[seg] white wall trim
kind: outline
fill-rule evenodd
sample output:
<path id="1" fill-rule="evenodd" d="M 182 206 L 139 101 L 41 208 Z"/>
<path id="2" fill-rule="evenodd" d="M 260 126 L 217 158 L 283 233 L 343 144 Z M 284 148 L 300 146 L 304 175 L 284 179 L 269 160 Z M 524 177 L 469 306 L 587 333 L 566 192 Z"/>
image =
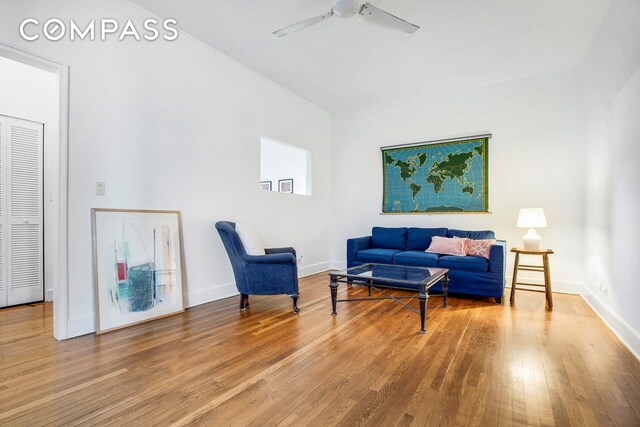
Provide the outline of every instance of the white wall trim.
<path id="1" fill-rule="evenodd" d="M 584 292 L 581 296 L 594 312 L 608 327 L 618 338 L 627 349 L 640 361 L 640 333 L 633 328 L 616 313 L 600 298 L 585 286 Z"/>
<path id="2" fill-rule="evenodd" d="M 331 261 L 330 264 L 330 269 L 338 270 L 342 270 L 347 268 L 347 263 L 344 261 Z"/>
<path id="3" fill-rule="evenodd" d="M 45 170 L 53 171 L 51 175 L 56 177 L 50 184 L 50 189 L 58 195 L 58 211 L 45 210 L 45 216 L 52 216 L 52 222 L 59 226 L 45 228 L 44 238 L 53 242 L 58 251 L 45 253 L 45 272 L 44 277 L 52 278 L 51 283 L 45 285 L 53 289 L 53 337 L 60 341 L 79 334 L 69 334 L 69 326 L 77 324 L 69 318 L 68 303 L 68 158 L 69 102 L 69 66 L 0 41 L 0 56 L 48 71 L 56 75 L 58 79 L 59 114 L 58 165 L 45 165 Z"/>
<path id="4" fill-rule="evenodd" d="M 298 266 L 298 277 L 301 278 L 329 270 L 330 268 L 330 262 L 327 261 L 306 266 Z"/>
<path id="5" fill-rule="evenodd" d="M 233 296 L 239 294 L 234 282 L 231 283 L 188 293 L 186 300 L 186 307 L 190 308 L 207 303 Z"/>
<path id="6" fill-rule="evenodd" d="M 234 296 L 239 294 L 234 282 L 189 293 L 188 292 L 186 300 L 186 307 L 190 308 L 222 299 Z M 329 270 L 330 262 L 323 262 L 307 266 L 299 267 L 298 277 L 301 278 Z"/>
<path id="7" fill-rule="evenodd" d="M 68 319 L 67 330 L 68 335 L 66 339 L 80 336 L 93 333 L 95 332 L 95 326 L 94 328 L 95 320 L 93 312 L 79 316 L 73 317 Z M 55 308 L 55 302 L 54 305 Z"/>

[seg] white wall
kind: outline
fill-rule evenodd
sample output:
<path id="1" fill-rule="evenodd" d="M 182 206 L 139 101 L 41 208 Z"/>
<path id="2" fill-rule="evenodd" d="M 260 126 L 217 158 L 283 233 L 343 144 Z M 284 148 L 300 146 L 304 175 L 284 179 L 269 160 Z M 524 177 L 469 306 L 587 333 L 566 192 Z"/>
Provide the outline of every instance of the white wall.
<path id="1" fill-rule="evenodd" d="M 640 207 L 640 4 L 637 0 L 614 0 L 584 64 L 584 82 L 586 129 L 586 192 L 585 207 L 586 213 L 585 234 L 586 238 L 585 255 L 585 298 L 636 354 L 640 356 L 640 288 L 638 284 L 637 244 L 640 240 L 639 212 Z"/>
<path id="2" fill-rule="evenodd" d="M 312 172 L 311 158 L 312 154 L 307 150 L 296 147 L 286 143 L 278 142 L 268 138 L 261 138 L 260 153 L 260 181 L 271 181 L 272 185 L 272 191 L 279 192 L 279 180 L 288 179 L 293 179 L 293 190 L 294 194 L 305 195 L 312 195 L 311 185 L 309 178 Z"/>
<path id="3" fill-rule="evenodd" d="M 56 199 L 47 196 L 54 191 L 51 186 L 53 170 L 48 167 L 57 164 L 59 123 L 58 118 L 58 78 L 52 73 L 8 59 L 0 56 L 0 114 L 38 122 L 44 124 L 44 149 L 45 185 L 43 190 L 45 195 L 44 209 L 46 213 L 44 227 L 45 231 L 57 225 L 51 221 L 51 216 L 47 213 L 57 209 Z M 44 282 L 46 291 L 45 296 L 47 300 L 51 300 L 53 292 L 52 286 L 53 282 L 51 275 L 53 266 L 48 263 L 45 269 L 45 275 Z M 54 241 L 44 237 L 45 253 L 52 253 L 55 249 Z"/>
<path id="4" fill-rule="evenodd" d="M 93 0 L 78 2 L 55 0 L 21 2 L 0 0 L 0 40 L 69 65 L 70 71 L 69 187 L 69 335 L 74 336 L 93 331 L 93 288 L 91 268 L 91 238 L 90 209 L 94 207 L 180 209 L 183 213 L 186 268 L 188 278 L 187 301 L 191 306 L 235 293 L 230 263 L 212 223 L 219 219 L 252 222 L 268 246 L 293 245 L 304 257 L 300 272 L 309 273 L 326 268 L 330 178 L 329 174 L 330 120 L 329 114 L 184 33 L 175 42 L 47 41 L 24 42 L 19 36 L 17 26 L 24 17 L 34 17 L 43 21 L 53 16 L 85 23 L 92 19 L 104 17 L 141 22 L 151 14 L 124 0 Z M 279 140 L 290 141 L 313 152 L 314 192 L 311 197 L 277 197 L 259 190 L 259 135 L 269 135 Z M 94 196 L 96 181 L 106 181 L 106 197 Z"/>
<path id="5" fill-rule="evenodd" d="M 551 257 L 552 277 L 556 291 L 578 292 L 583 278 L 584 157 L 580 99 L 571 70 L 556 73 L 458 91 L 433 97 L 339 113 L 334 116 L 333 127 L 332 174 L 333 214 L 332 261 L 341 266 L 345 259 L 346 238 L 369 234 L 372 226 L 412 226 L 494 230 L 498 239 L 506 239 L 510 247 L 520 246 L 526 230 L 515 228 L 519 207 L 544 207 L 550 227 L 538 230 L 542 237 L 543 245 L 554 249 L 557 254 Z M 494 134 L 489 143 L 489 207 L 492 214 L 438 215 L 381 215 L 382 189 L 381 146 L 424 141 L 444 136 L 478 132 L 489 131 Z M 513 259 L 509 254 L 507 275 L 511 275 Z"/>

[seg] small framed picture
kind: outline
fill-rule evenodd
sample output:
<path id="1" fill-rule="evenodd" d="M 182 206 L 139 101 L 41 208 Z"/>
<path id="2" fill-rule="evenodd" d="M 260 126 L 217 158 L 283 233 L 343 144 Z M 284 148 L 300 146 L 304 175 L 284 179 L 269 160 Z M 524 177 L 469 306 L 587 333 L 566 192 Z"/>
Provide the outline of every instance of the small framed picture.
<path id="1" fill-rule="evenodd" d="M 260 188 L 261 190 L 272 191 L 272 181 L 261 181 L 260 184 Z"/>
<path id="2" fill-rule="evenodd" d="M 293 179 L 281 179 L 283 180 L 278 180 L 279 192 L 286 193 L 293 193 Z"/>

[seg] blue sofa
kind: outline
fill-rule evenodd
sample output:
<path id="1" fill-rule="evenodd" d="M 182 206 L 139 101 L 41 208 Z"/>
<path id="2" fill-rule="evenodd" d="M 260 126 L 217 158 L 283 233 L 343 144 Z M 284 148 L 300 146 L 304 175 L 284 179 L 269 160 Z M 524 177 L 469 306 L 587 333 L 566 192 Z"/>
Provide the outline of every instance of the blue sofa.
<path id="1" fill-rule="evenodd" d="M 505 284 L 506 260 L 506 242 L 498 239 L 492 247 L 489 260 L 482 257 L 468 256 L 451 256 L 425 252 L 434 236 L 449 237 L 464 237 L 474 239 L 493 239 L 495 235 L 493 231 L 471 231 L 441 228 L 396 228 L 374 227 L 371 236 L 347 239 L 347 266 L 351 267 L 367 263 L 392 264 L 411 266 L 449 268 L 449 292 L 456 293 L 491 297 L 495 298 L 497 303 L 501 304 Z"/>

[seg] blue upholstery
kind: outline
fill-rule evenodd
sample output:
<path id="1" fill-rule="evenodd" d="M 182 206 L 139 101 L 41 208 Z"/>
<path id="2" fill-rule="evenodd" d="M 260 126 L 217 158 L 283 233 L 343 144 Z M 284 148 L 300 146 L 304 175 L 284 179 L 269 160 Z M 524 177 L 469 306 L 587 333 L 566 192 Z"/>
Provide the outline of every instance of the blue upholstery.
<path id="1" fill-rule="evenodd" d="M 294 297 L 294 311 L 298 310 L 296 304 L 298 293 L 298 283 L 296 257 L 296 252 L 294 248 L 281 248 L 265 249 L 266 255 L 260 256 L 253 256 L 247 254 L 233 222 L 219 221 L 215 225 L 230 259 L 238 291 L 244 295 L 273 295 L 284 294 Z"/>
<path id="2" fill-rule="evenodd" d="M 449 269 L 449 292 L 453 292 L 462 294 L 482 296 L 498 298 L 502 298 L 504 289 L 504 285 L 497 281 L 495 275 L 490 272 L 483 273 L 481 272 L 466 271 Z M 436 291 L 442 290 L 439 283 L 432 288 Z"/>
<path id="3" fill-rule="evenodd" d="M 377 248 L 395 249 L 404 250 L 407 231 L 407 228 L 397 228 L 375 227 L 372 229 L 371 246 Z"/>
<path id="4" fill-rule="evenodd" d="M 476 231 L 459 230 L 453 229 L 449 229 L 447 233 L 447 237 L 453 237 L 468 238 L 476 240 L 493 239 L 495 238 L 495 234 L 492 230 Z"/>
<path id="5" fill-rule="evenodd" d="M 413 227 L 407 229 L 406 250 L 411 251 L 423 251 L 427 249 L 431 243 L 433 237 L 435 236 L 446 237 L 447 232 L 447 228 L 419 228 Z"/>
<path id="6" fill-rule="evenodd" d="M 438 261 L 439 255 L 434 253 L 429 253 L 422 251 L 405 251 L 397 253 L 394 257 L 394 263 L 397 264 L 409 266 L 432 267 L 436 267 Z"/>
<path id="7" fill-rule="evenodd" d="M 437 266 L 441 268 L 456 269 L 467 271 L 476 271 L 485 272 L 489 271 L 489 262 L 486 258 L 473 256 L 452 256 L 449 255 L 445 256 L 441 256 L 438 260 Z"/>
<path id="8" fill-rule="evenodd" d="M 499 240 L 492 246 L 489 259 L 468 256 L 464 257 L 444 256 L 424 252 L 433 236 L 464 237 L 475 239 L 495 239 L 495 233 L 489 230 L 481 231 L 472 231 L 441 228 L 392 228 L 374 227 L 372 235 L 347 240 L 347 266 L 351 267 L 365 263 L 372 263 L 449 268 L 449 291 L 455 293 L 502 298 L 505 284 L 506 264 L 506 241 Z M 439 283 L 433 289 L 439 289 Z M 405 246 L 398 246 L 403 241 Z"/>
<path id="9" fill-rule="evenodd" d="M 360 251 L 370 248 L 371 244 L 371 235 L 363 237 L 348 239 L 347 244 L 347 267 L 349 268 L 361 263 L 356 263 L 356 254 Z"/>
<path id="10" fill-rule="evenodd" d="M 394 256 L 401 251 L 397 249 L 371 248 L 359 251 L 356 256 L 356 260 L 365 263 L 373 263 L 392 264 Z"/>

